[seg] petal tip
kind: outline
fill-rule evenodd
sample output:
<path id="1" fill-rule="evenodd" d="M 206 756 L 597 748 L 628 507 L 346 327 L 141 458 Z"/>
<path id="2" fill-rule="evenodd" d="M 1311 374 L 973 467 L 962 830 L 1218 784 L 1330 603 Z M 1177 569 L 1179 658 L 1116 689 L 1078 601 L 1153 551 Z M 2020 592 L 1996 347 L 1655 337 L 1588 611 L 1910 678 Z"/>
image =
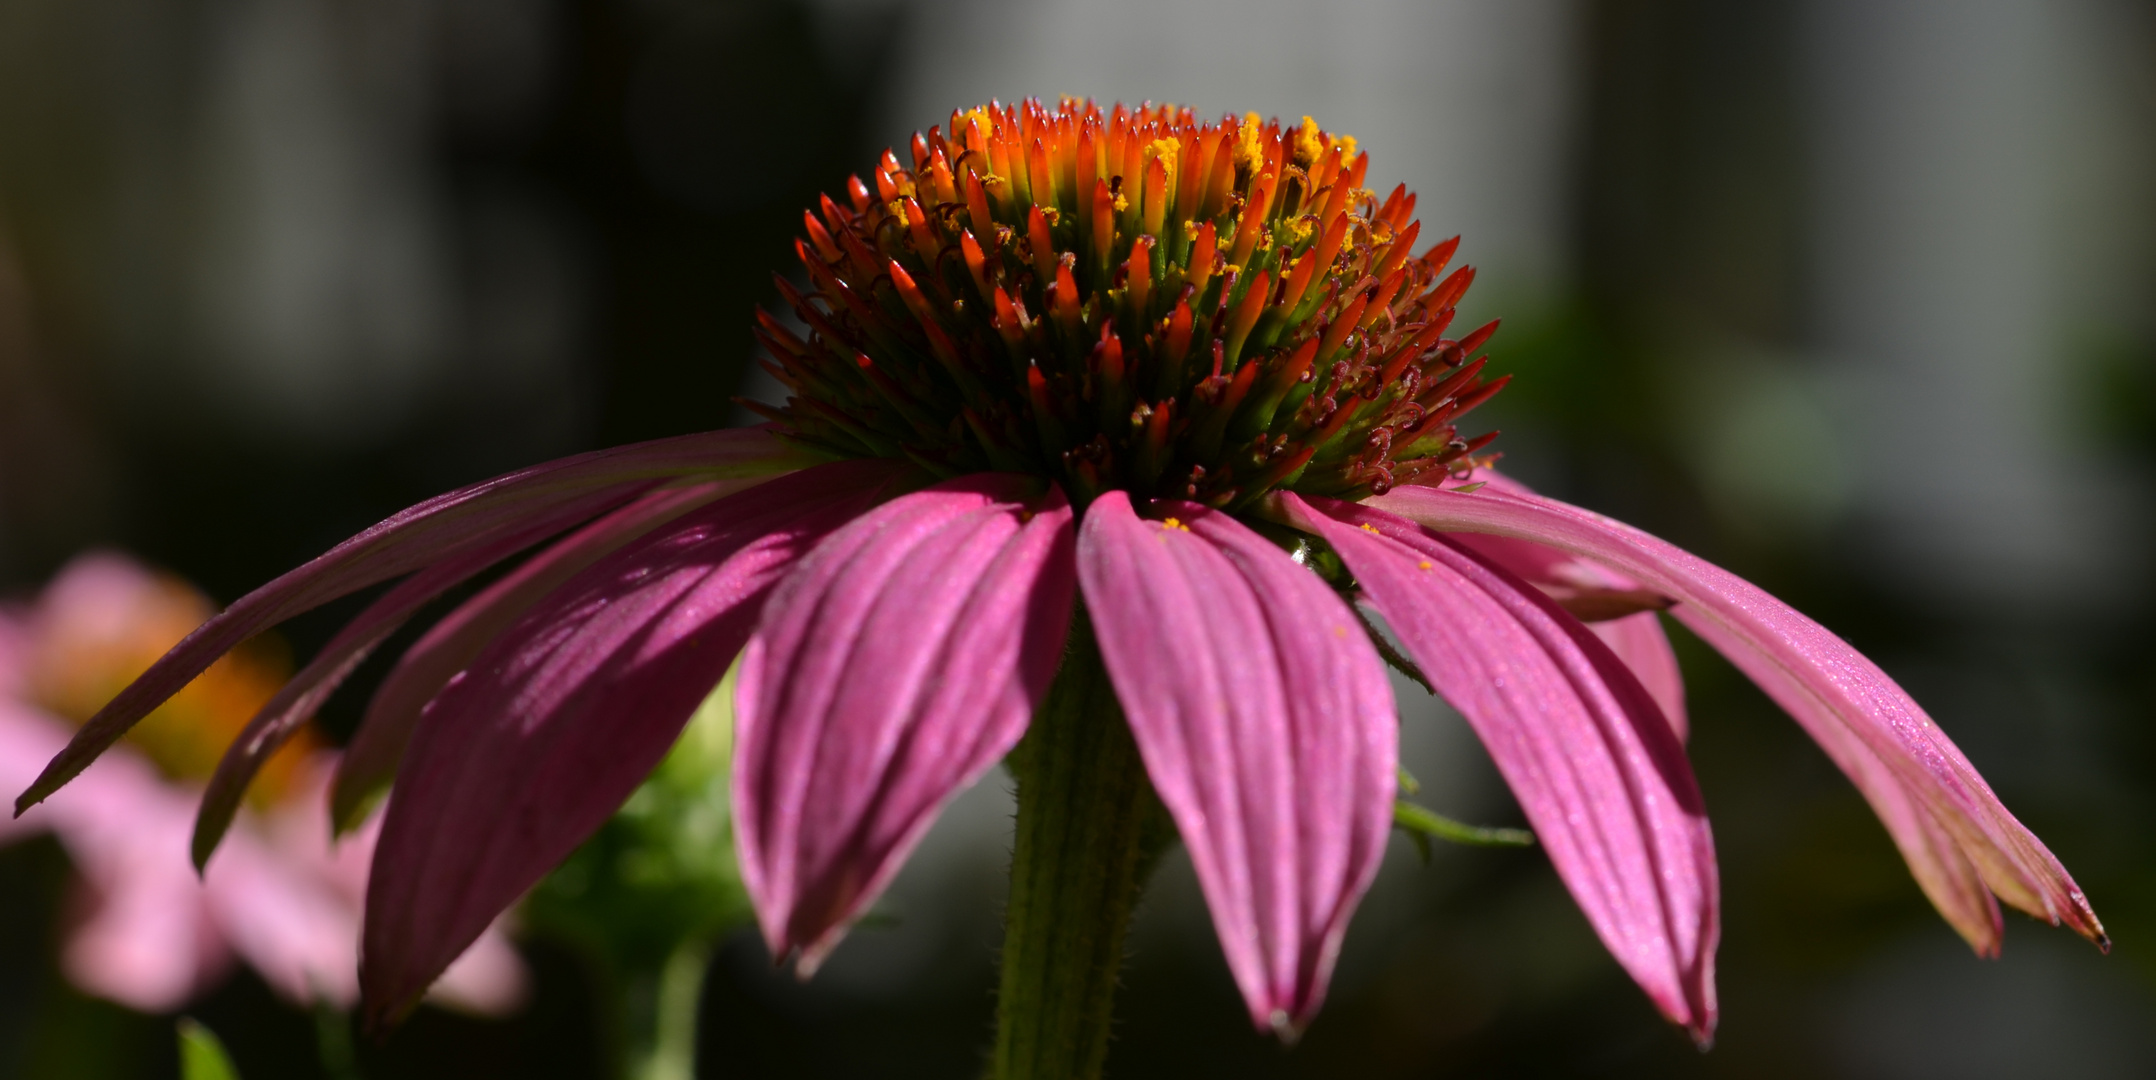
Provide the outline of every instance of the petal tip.
<path id="1" fill-rule="evenodd" d="M 1266 1025 L 1274 1036 L 1286 1047 L 1292 1047 L 1297 1044 L 1306 1028 L 1306 1024 L 1293 1019 L 1285 1009 L 1274 1008 L 1271 1012 Z"/>
<path id="2" fill-rule="evenodd" d="M 2112 940 L 2092 913 L 2087 913 L 2086 921 L 2076 920 L 2071 928 L 2093 944 L 2103 953 L 2108 955 L 2112 946 Z"/>
<path id="3" fill-rule="evenodd" d="M 2071 893 L 2072 907 L 2067 922 L 2072 929 L 2094 944 L 2107 955 L 2111 947 L 2111 939 L 2083 893 L 2076 886 Z"/>
<path id="4" fill-rule="evenodd" d="M 205 875 L 207 865 L 218 849 L 231 826 L 237 811 L 237 805 L 213 805 L 206 803 L 198 813 L 190 844 L 190 858 L 198 877 Z"/>
<path id="5" fill-rule="evenodd" d="M 417 1006 L 417 995 L 400 1003 L 385 1002 L 369 990 L 363 990 L 359 1007 L 361 1029 L 366 1039 L 378 1045 L 386 1041 Z"/>
<path id="6" fill-rule="evenodd" d="M 81 768 L 63 769 L 58 761 L 49 765 L 18 797 L 15 803 L 14 816 L 19 818 L 31 808 L 42 802 L 80 772 Z"/>

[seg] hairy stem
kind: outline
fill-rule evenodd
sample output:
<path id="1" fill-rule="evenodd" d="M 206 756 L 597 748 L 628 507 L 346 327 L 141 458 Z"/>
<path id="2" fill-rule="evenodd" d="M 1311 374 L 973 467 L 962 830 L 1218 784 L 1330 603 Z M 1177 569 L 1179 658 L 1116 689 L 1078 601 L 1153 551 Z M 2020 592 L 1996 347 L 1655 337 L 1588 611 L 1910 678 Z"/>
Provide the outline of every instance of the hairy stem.
<path id="1" fill-rule="evenodd" d="M 1127 929 L 1146 877 L 1173 829 L 1153 793 L 1098 653 L 1089 620 L 1080 612 L 1074 620 L 1070 649 L 1032 728 L 1008 761 L 1017 780 L 1018 805 L 992 1075 L 997 1080 L 1091 1080 L 1100 1076 L 1111 1029 L 1112 1007 Z"/>

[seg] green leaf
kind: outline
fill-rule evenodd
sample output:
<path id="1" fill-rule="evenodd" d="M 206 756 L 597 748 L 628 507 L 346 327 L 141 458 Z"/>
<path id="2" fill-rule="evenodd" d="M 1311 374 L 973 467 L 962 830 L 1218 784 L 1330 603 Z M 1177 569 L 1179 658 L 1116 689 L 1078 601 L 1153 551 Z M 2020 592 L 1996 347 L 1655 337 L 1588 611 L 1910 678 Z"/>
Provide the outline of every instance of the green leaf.
<path id="1" fill-rule="evenodd" d="M 209 1029 L 190 1018 L 182 1018 L 177 1025 L 182 1080 L 238 1080 L 238 1074 L 221 1042 Z"/>
<path id="2" fill-rule="evenodd" d="M 1426 864 L 1431 854 L 1429 839 L 1435 839 L 1471 846 L 1496 847 L 1530 847 L 1535 842 L 1532 833 L 1523 829 L 1472 826 L 1441 815 L 1406 800 L 1395 800 L 1394 824 L 1409 834 Z"/>

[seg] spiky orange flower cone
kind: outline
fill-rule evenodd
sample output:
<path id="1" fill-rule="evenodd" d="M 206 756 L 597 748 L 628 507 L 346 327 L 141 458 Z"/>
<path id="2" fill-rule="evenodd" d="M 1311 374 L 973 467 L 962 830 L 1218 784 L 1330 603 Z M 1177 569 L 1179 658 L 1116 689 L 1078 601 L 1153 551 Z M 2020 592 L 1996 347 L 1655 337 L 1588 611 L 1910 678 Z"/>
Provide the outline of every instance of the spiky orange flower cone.
<path id="1" fill-rule="evenodd" d="M 1109 488 L 1240 509 L 1275 487 L 1354 500 L 1460 462 L 1492 436 L 1463 442 L 1452 423 L 1503 385 L 1481 381 L 1473 355 L 1495 323 L 1455 341 L 1443 337 L 1474 271 L 1445 272 L 1458 238 L 1412 256 L 1420 228 L 1404 185 L 1380 202 L 1362 185 L 1369 157 L 1308 119 L 1289 130 L 1255 115 L 1200 124 L 1188 109 L 1064 104 L 989 107 L 951 115 L 950 128 L 914 137 L 910 170 L 887 151 L 868 185 L 855 178 L 847 206 L 825 197 L 797 246 L 812 292 L 779 283 L 808 332 L 805 339 L 767 313 L 757 328 L 794 400 L 765 412 L 810 442 L 846 456 L 907 456 L 942 476 L 992 470 L 1054 475 L 1081 504 Z"/>

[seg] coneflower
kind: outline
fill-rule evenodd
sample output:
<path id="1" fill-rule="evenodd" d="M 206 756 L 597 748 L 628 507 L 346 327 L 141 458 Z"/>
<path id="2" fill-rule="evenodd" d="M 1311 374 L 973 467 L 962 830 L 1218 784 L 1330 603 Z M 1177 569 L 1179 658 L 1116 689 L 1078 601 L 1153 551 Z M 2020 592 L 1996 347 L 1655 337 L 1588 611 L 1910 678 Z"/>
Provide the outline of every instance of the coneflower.
<path id="1" fill-rule="evenodd" d="M 1456 239 L 1420 252 L 1413 194 L 1365 189 L 1368 156 L 1317 126 L 1068 101 L 959 111 L 804 216 L 806 289 L 779 283 L 800 329 L 765 314 L 757 330 L 791 396 L 764 428 L 685 436 L 540 465 L 415 506 L 239 601 L 116 698 L 23 798 L 41 799 L 212 659 L 264 627 L 348 592 L 407 574 L 304 670 L 237 743 L 207 801 L 196 856 L 207 859 L 253 769 L 376 643 L 427 600 L 499 561 L 565 533 L 448 616 L 409 650 L 376 696 L 342 766 L 335 807 L 346 820 L 394 778 L 369 896 L 361 986 L 377 1022 L 404 1009 L 469 941 L 619 806 L 738 657 L 736 825 L 741 866 L 771 952 L 810 972 L 884 886 L 950 796 L 1003 760 L 1017 778 L 1019 807 L 995 1060 L 1000 1077 L 1098 1075 L 1126 922 L 1167 822 L 1189 850 L 1233 976 L 1258 1027 L 1292 1039 L 1319 1009 L 1345 926 L 1376 871 L 1395 811 L 1397 722 L 1385 654 L 1447 698 L 1475 728 L 1593 927 L 1665 1014 L 1705 1041 L 1715 1021 L 1716 869 L 1703 805 L 1683 752 L 1681 684 L 1655 612 L 1664 608 L 1730 657 L 1803 724 L 1871 801 L 1932 901 L 1981 954 L 1997 951 L 1997 898 L 2102 942 L 2100 926 L 2073 881 L 1906 694 L 1840 639 L 1748 584 L 1646 534 L 1499 479 L 1455 424 L 1499 388 L 1477 355 L 1496 325 L 1448 337 L 1472 269 L 1448 270 Z M 1373 608 L 1406 650 L 1399 657 L 1354 606 Z"/>

